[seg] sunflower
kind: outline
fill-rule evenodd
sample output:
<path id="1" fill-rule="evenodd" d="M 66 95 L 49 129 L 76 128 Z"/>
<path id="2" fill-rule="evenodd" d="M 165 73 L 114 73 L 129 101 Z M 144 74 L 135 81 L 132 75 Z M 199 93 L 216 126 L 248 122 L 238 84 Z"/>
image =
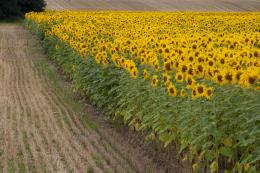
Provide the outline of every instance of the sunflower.
<path id="1" fill-rule="evenodd" d="M 201 96 L 204 94 L 205 90 L 205 88 L 206 88 L 204 84 L 201 84 L 196 86 L 197 93 L 200 97 Z"/>
<path id="2" fill-rule="evenodd" d="M 100 64 L 102 57 L 102 55 L 100 53 L 96 55 L 95 58 L 96 62 L 99 64 Z"/>
<path id="3" fill-rule="evenodd" d="M 188 69 L 187 65 L 183 64 L 181 68 L 181 70 L 184 74 Z"/>
<path id="4" fill-rule="evenodd" d="M 158 53 L 161 54 L 163 53 L 163 49 L 161 48 L 159 48 Z"/>
<path id="5" fill-rule="evenodd" d="M 145 68 L 143 71 L 143 78 L 145 81 L 148 77 L 148 72 Z"/>
<path id="6" fill-rule="evenodd" d="M 191 64 L 194 60 L 194 57 L 192 56 L 191 55 L 188 59 L 188 60 Z"/>
<path id="7" fill-rule="evenodd" d="M 212 67 L 214 66 L 214 61 L 213 60 L 209 60 L 208 63 L 209 66 Z"/>
<path id="8" fill-rule="evenodd" d="M 171 63 L 168 61 L 164 63 L 164 68 L 166 71 L 170 71 L 171 69 Z"/>
<path id="9" fill-rule="evenodd" d="M 180 91 L 180 95 L 181 97 L 185 97 L 187 94 L 186 90 L 185 89 L 181 89 Z"/>
<path id="10" fill-rule="evenodd" d="M 196 81 L 191 77 L 193 76 L 187 76 L 186 79 L 188 89 L 189 88 L 191 88 L 195 85 Z"/>
<path id="11" fill-rule="evenodd" d="M 177 61 L 175 61 L 174 66 L 175 69 L 176 67 L 176 70 L 179 66 L 179 62 Z"/>
<path id="12" fill-rule="evenodd" d="M 132 77 L 135 79 L 136 79 L 138 75 L 138 71 L 137 68 L 132 68 L 130 72 Z"/>
<path id="13" fill-rule="evenodd" d="M 159 71 L 160 68 L 159 63 L 157 59 L 158 58 L 155 58 L 152 63 L 152 64 L 156 71 Z"/>
<path id="14" fill-rule="evenodd" d="M 202 65 L 200 64 L 198 65 L 197 66 L 197 70 L 201 75 L 204 71 L 204 69 Z"/>
<path id="15" fill-rule="evenodd" d="M 255 75 L 249 75 L 248 77 L 248 81 L 250 85 L 251 85 L 255 84 L 257 80 L 257 76 Z"/>
<path id="16" fill-rule="evenodd" d="M 232 73 L 228 72 L 226 72 L 224 76 L 226 81 L 230 83 L 232 83 L 233 79 L 233 77 Z"/>
<path id="17" fill-rule="evenodd" d="M 170 76 L 166 73 L 164 73 L 163 76 L 163 80 L 165 85 L 167 85 L 168 84 L 170 80 Z"/>
<path id="18" fill-rule="evenodd" d="M 194 88 L 192 90 L 192 100 L 194 100 L 198 98 L 197 90 L 198 89 Z"/>
<path id="19" fill-rule="evenodd" d="M 180 83 L 183 82 L 184 77 L 182 72 L 177 72 L 175 76 L 176 81 Z"/>
<path id="20" fill-rule="evenodd" d="M 260 76 L 260 71 L 257 70 L 259 69 L 253 68 L 251 69 L 250 69 L 245 73 L 241 75 L 241 80 L 244 80 L 247 86 L 256 85 L 254 84 L 259 84 L 260 80 L 259 82 Z"/>
<path id="21" fill-rule="evenodd" d="M 168 49 L 167 46 L 164 50 L 164 53 L 168 54 L 169 53 L 170 53 L 169 47 Z"/>
<path id="22" fill-rule="evenodd" d="M 224 65 L 225 63 L 225 59 L 224 58 L 220 58 L 219 63 L 220 61 L 220 64 Z"/>
<path id="23" fill-rule="evenodd" d="M 213 89 L 214 88 L 210 87 L 205 89 L 207 90 L 204 92 L 204 95 L 209 101 L 212 97 L 213 93 Z"/>
<path id="24" fill-rule="evenodd" d="M 171 96 L 176 96 L 177 95 L 177 91 L 176 88 L 173 83 L 170 83 L 168 86 L 168 94 Z"/>
<path id="25" fill-rule="evenodd" d="M 152 77 L 151 84 L 154 88 L 155 87 L 158 85 L 158 79 L 157 75 L 153 75 Z"/>
<path id="26" fill-rule="evenodd" d="M 256 58 L 260 56 L 260 53 L 258 51 L 254 51 L 254 57 L 256 57 Z"/>
<path id="27" fill-rule="evenodd" d="M 247 73 L 242 73 L 240 77 L 239 84 L 245 87 L 248 87 L 249 85 L 249 80 L 248 82 L 249 77 Z"/>
<path id="28" fill-rule="evenodd" d="M 109 63 L 107 59 L 104 59 L 103 61 L 103 65 L 107 65 Z"/>
<path id="29" fill-rule="evenodd" d="M 193 74 L 194 76 L 194 71 L 191 65 L 188 70 L 188 74 L 192 76 Z"/>
<path id="30" fill-rule="evenodd" d="M 219 73 L 216 75 L 216 79 L 217 83 L 220 83 L 218 84 L 223 85 L 225 83 L 225 79 L 223 75 Z"/>
<path id="31" fill-rule="evenodd" d="M 212 69 L 210 67 L 209 69 L 208 67 L 206 76 L 210 77 L 211 78 L 212 78 L 214 74 Z"/>
<path id="32" fill-rule="evenodd" d="M 145 62 L 145 58 L 143 56 L 141 59 L 141 64 L 144 64 Z"/>
<path id="33" fill-rule="evenodd" d="M 239 82 L 240 78 L 241 78 L 242 72 L 240 71 L 235 71 L 234 74 L 234 78 L 236 82 Z"/>
<path id="34" fill-rule="evenodd" d="M 93 47 L 92 50 L 92 52 L 94 55 L 97 54 L 98 50 L 96 47 Z"/>

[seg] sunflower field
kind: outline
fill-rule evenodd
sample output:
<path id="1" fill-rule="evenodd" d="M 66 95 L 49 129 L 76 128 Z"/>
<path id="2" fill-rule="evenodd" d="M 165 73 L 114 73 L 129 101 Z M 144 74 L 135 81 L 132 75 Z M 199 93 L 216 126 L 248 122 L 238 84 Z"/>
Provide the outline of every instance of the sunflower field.
<path id="1" fill-rule="evenodd" d="M 191 160 L 193 172 L 251 172 L 258 172 L 260 168 L 260 13 L 213 13 L 191 12 L 187 13 L 149 12 L 114 12 L 92 11 L 49 11 L 41 13 L 26 13 L 26 27 L 39 36 L 47 53 L 62 69 L 71 79 L 75 91 L 91 101 L 95 105 L 113 118 L 120 118 L 134 130 L 145 132 L 147 141 L 154 140 L 159 141 L 166 147 L 175 144 L 180 157 L 184 160 Z"/>

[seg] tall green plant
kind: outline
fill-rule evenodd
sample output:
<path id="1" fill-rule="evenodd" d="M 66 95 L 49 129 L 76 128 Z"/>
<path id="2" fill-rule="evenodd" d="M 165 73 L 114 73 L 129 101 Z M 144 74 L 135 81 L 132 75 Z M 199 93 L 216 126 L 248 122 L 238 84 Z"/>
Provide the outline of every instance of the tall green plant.
<path id="1" fill-rule="evenodd" d="M 192 100 L 190 97 L 169 97 L 165 87 L 151 87 L 150 80 L 143 80 L 142 76 L 132 80 L 129 73 L 112 65 L 108 65 L 104 66 L 96 63 L 91 54 L 83 58 L 72 48 L 55 37 L 49 36 L 44 36 L 45 31 L 49 29 L 47 25 L 37 25 L 32 21 L 27 21 L 33 31 L 37 31 L 38 35 L 43 36 L 43 45 L 50 57 L 71 77 L 75 91 L 79 92 L 82 96 L 87 98 L 98 107 L 103 109 L 107 114 L 114 118 L 120 118 L 132 128 L 138 131 L 146 131 L 147 135 L 147 140 L 159 140 L 166 147 L 174 142 L 176 144 L 179 154 L 183 155 L 183 159 L 188 159 L 193 162 L 193 170 L 199 172 L 218 172 L 248 172 L 253 173 L 259 171 L 260 157 L 260 96 L 258 91 L 251 89 L 244 89 L 238 86 L 230 85 L 221 86 L 209 82 L 215 89 L 214 97 L 210 101 L 203 99 Z M 176 85 L 177 89 L 181 86 Z M 138 67 L 141 72 L 141 67 Z"/>

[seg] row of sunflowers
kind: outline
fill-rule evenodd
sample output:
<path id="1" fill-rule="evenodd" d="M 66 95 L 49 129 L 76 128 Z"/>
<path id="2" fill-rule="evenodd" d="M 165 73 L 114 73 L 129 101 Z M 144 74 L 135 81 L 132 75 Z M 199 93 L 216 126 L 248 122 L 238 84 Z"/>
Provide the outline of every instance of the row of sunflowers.
<path id="1" fill-rule="evenodd" d="M 194 171 L 209 170 L 215 172 L 222 169 L 228 172 L 255 172 L 259 169 L 260 153 L 260 127 L 259 123 L 260 109 L 260 13 L 207 13 L 125 12 L 65 11 L 59 12 L 50 11 L 42 13 L 30 13 L 26 15 L 27 27 L 41 36 L 48 54 L 71 76 L 76 91 L 89 98 L 97 105 L 107 110 L 114 117 L 121 117 L 131 127 L 136 130 L 146 131 L 148 140 L 159 139 L 166 147 L 173 142 L 177 144 L 179 152 L 184 158 L 192 161 Z"/>

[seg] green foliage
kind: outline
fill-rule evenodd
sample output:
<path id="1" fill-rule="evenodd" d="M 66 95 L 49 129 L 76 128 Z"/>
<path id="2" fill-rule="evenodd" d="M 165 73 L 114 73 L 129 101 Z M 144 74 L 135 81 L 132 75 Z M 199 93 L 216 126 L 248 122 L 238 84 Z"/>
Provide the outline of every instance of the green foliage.
<path id="1" fill-rule="evenodd" d="M 1 0 L 0 3 L 0 20 L 3 19 L 7 19 L 20 17 L 24 14 L 31 11 L 43 11 L 45 6 L 46 5 L 44 0 Z"/>
<path id="2" fill-rule="evenodd" d="M 46 5 L 45 1 L 43 0 L 18 0 L 18 5 L 20 6 L 21 10 L 22 13 L 24 14 L 28 12 L 33 11 L 39 12 L 44 10 L 44 8 Z"/>
<path id="3" fill-rule="evenodd" d="M 0 3 L 0 19 L 4 19 L 20 16 L 21 14 L 20 8 L 17 3 L 17 0 L 1 0 Z"/>
<path id="4" fill-rule="evenodd" d="M 201 172 L 215 172 L 219 171 L 232 172 L 248 172 L 253 173 L 259 171 L 260 155 L 260 92 L 252 89 L 244 89 L 240 87 L 232 85 L 228 85 L 220 86 L 213 83 L 209 84 L 215 88 L 214 97 L 210 101 L 203 99 L 192 100 L 190 97 L 169 97 L 165 88 L 161 87 L 151 87 L 150 80 L 144 81 L 141 76 L 136 79 L 131 79 L 130 74 L 112 65 L 98 65 L 90 55 L 82 59 L 79 54 L 68 45 L 54 37 L 44 36 L 44 32 L 48 29 L 45 25 L 37 26 L 31 21 L 27 21 L 27 25 L 42 38 L 44 47 L 50 58 L 54 61 L 62 68 L 65 73 L 71 77 L 75 90 L 109 115 L 114 118 L 122 118 L 127 125 L 136 130 L 149 131 L 148 139 L 155 139 L 161 141 L 166 147 L 174 142 L 180 154 L 194 163 L 193 166 L 194 171 Z"/>

